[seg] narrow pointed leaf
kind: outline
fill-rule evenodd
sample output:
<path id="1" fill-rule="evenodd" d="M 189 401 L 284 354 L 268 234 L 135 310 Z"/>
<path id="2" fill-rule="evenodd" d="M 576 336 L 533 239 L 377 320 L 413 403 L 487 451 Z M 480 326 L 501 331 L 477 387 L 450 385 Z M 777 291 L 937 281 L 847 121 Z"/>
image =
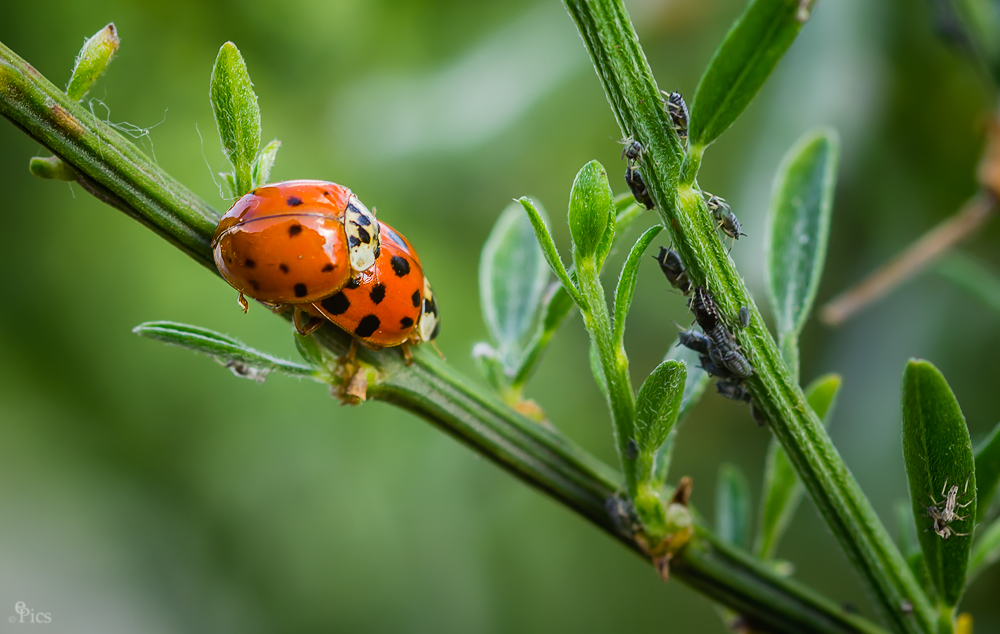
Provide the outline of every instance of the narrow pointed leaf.
<path id="1" fill-rule="evenodd" d="M 210 97 L 224 151 L 234 168 L 235 191 L 234 198 L 239 197 L 252 189 L 252 168 L 260 143 L 260 112 L 256 96 L 243 58 L 236 46 L 231 42 L 227 42 L 221 47 L 212 71 Z"/>
<path id="2" fill-rule="evenodd" d="M 973 546 L 971 555 L 967 582 L 969 583 L 985 569 L 1000 560 L 1000 517 L 991 523 L 985 530 L 980 532 Z"/>
<path id="3" fill-rule="evenodd" d="M 964 416 L 946 380 L 931 363 L 921 360 L 910 360 L 904 370 L 902 392 L 902 428 L 903 451 L 917 533 L 927 568 L 934 586 L 945 605 L 955 606 L 963 592 L 976 511 L 976 484 L 973 453 Z M 967 505 L 963 508 L 954 508 L 955 513 L 967 519 L 956 518 L 945 524 L 952 534 L 942 538 L 933 528 L 934 522 L 928 515 L 928 508 L 936 506 L 939 511 L 944 509 L 943 489 L 958 485 L 958 503 Z"/>
<path id="4" fill-rule="evenodd" d="M 975 474 L 978 487 L 978 508 L 976 516 L 977 523 L 983 521 L 988 513 L 1000 482 L 1000 423 L 998 423 L 987 438 L 980 443 L 975 452 Z"/>
<path id="5" fill-rule="evenodd" d="M 87 40 L 76 58 L 71 78 L 67 86 L 66 92 L 70 99 L 77 101 L 83 98 L 97 80 L 101 77 L 112 60 L 119 47 L 120 41 L 114 24 L 110 23 Z"/>
<path id="6" fill-rule="evenodd" d="M 511 376 L 516 372 L 521 362 L 522 350 L 534 330 L 540 311 L 544 309 L 542 299 L 550 278 L 549 266 L 536 238 L 530 221 L 518 203 L 512 203 L 501 213 L 482 250 L 479 268 L 480 302 L 484 320 L 496 345 L 497 357 Z M 534 207 L 544 221 L 547 216 L 540 204 L 535 203 Z"/>
<path id="7" fill-rule="evenodd" d="M 750 535 L 751 519 L 751 503 L 750 486 L 745 476 L 737 466 L 728 463 L 721 465 L 719 470 L 716 493 L 716 534 L 721 540 L 744 549 L 748 547 Z"/>
<path id="8" fill-rule="evenodd" d="M 584 300 L 576 286 L 570 279 L 569 275 L 560 257 L 546 222 L 531 200 L 526 197 L 522 197 L 518 201 L 527 213 L 539 245 L 551 270 L 560 281 L 566 291 L 578 306 L 584 306 Z"/>
<path id="9" fill-rule="evenodd" d="M 783 448 L 772 439 L 766 459 L 763 487 L 756 539 L 753 550 L 757 558 L 772 559 L 779 543 L 802 499 L 804 487 L 798 478 Z M 810 406 L 826 426 L 830 420 L 842 380 L 839 375 L 829 374 L 815 379 L 804 391 Z"/>
<path id="10" fill-rule="evenodd" d="M 275 369 L 294 376 L 318 378 L 318 373 L 314 367 L 280 359 L 258 351 L 229 336 L 207 329 L 189 325 L 166 321 L 145 322 L 132 329 L 134 333 L 211 356 L 238 376 L 263 381 L 267 374 Z"/>
<path id="11" fill-rule="evenodd" d="M 807 18 L 812 0 L 752 0 L 717 50 L 699 82 L 691 108 L 689 132 L 689 144 L 698 152 L 716 140 L 737 118 L 752 100 L 798 33 Z"/>
<path id="12" fill-rule="evenodd" d="M 614 314 L 614 343 L 618 350 L 625 350 L 623 341 L 626 318 L 629 311 L 634 292 L 639 267 L 642 257 L 649 245 L 662 229 L 662 225 L 655 225 L 644 232 L 634 245 L 622 269 L 615 295 Z"/>
<path id="13" fill-rule="evenodd" d="M 516 374 L 512 382 L 512 387 L 517 388 L 524 385 L 534 372 L 555 332 L 576 304 L 559 281 L 549 285 L 544 295 L 542 317 L 531 341 L 527 346 Z M 612 248 L 612 252 L 628 228 L 646 209 L 632 202 L 626 205 L 615 204 L 619 209 L 615 221 L 615 230 Z M 569 273 L 571 280 L 574 275 L 572 269 Z"/>
<path id="14" fill-rule="evenodd" d="M 253 162 L 251 173 L 252 187 L 255 188 L 268 184 L 271 171 L 275 163 L 277 153 L 281 146 L 281 140 L 274 139 L 264 147 Z"/>
<path id="15" fill-rule="evenodd" d="M 831 128 L 821 128 L 805 133 L 786 155 L 776 177 L 769 215 L 765 252 L 767 259 L 767 284 L 783 356 L 787 364 L 797 376 L 797 338 L 809 315 L 818 289 L 825 261 L 839 154 L 839 137 Z"/>

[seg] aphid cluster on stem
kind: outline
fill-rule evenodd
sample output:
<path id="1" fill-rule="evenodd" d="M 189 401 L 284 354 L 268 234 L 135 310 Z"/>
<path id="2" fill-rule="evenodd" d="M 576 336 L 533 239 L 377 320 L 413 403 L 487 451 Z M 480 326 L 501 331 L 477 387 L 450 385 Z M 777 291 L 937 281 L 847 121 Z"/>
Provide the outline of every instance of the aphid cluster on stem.
<path id="1" fill-rule="evenodd" d="M 708 374 L 718 379 L 716 386 L 718 393 L 727 398 L 748 403 L 754 420 L 760 425 L 767 423 L 763 414 L 756 406 L 750 394 L 743 384 L 743 380 L 754 374 L 752 365 L 730 330 L 713 297 L 708 289 L 700 286 L 692 288 L 682 261 L 676 251 L 661 246 L 660 251 L 655 257 L 669 283 L 686 295 L 691 294 L 687 304 L 702 332 L 694 329 L 682 330 L 679 334 L 679 343 L 699 354 L 701 366 Z M 736 326 L 743 328 L 748 327 L 750 320 L 749 310 L 744 306 L 739 309 Z"/>

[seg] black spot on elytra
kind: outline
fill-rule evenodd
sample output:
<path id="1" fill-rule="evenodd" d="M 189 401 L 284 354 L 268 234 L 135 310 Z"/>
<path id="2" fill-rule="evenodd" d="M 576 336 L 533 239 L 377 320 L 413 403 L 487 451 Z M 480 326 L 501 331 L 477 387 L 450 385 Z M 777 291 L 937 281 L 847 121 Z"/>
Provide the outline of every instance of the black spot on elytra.
<path id="1" fill-rule="evenodd" d="M 307 295 L 308 291 L 306 285 L 302 283 L 297 283 L 294 287 L 294 293 L 296 297 L 303 297 Z"/>
<path id="2" fill-rule="evenodd" d="M 371 223 L 370 219 L 364 215 L 359 213 L 358 217 L 355 221 L 357 225 L 364 226 L 369 226 Z"/>
<path id="3" fill-rule="evenodd" d="M 357 229 L 358 235 L 361 241 L 365 243 L 365 244 L 369 244 L 371 240 L 371 237 L 367 230 L 359 226 Z"/>
<path id="4" fill-rule="evenodd" d="M 289 237 L 293 237 L 297 235 L 302 232 L 302 226 L 298 224 L 292 224 L 288 229 L 288 233 Z"/>
<path id="5" fill-rule="evenodd" d="M 245 260 L 245 267 L 251 269 L 255 268 L 256 264 L 254 260 L 248 258 L 248 259 Z"/>
<path id="6" fill-rule="evenodd" d="M 321 301 L 321 304 L 326 311 L 332 315 L 340 315 L 347 311 L 350 307 L 350 302 L 343 292 L 339 292 Z"/>
<path id="7" fill-rule="evenodd" d="M 289 273 L 289 268 L 286 264 L 282 263 L 280 265 L 279 263 L 279 268 L 282 272 L 286 274 Z"/>
<path id="8" fill-rule="evenodd" d="M 410 266 L 408 261 L 404 258 L 400 256 L 393 256 L 391 260 L 391 265 L 393 270 L 398 277 L 402 277 L 406 275 L 410 272 Z"/>
<path id="9" fill-rule="evenodd" d="M 381 303 L 385 297 L 386 293 L 385 285 L 381 284 L 375 284 L 370 291 L 369 296 L 373 303 L 377 305 Z"/>
<path id="10" fill-rule="evenodd" d="M 359 246 L 361 243 L 359 239 L 355 236 L 349 236 L 348 240 L 349 244 L 349 246 L 353 248 Z"/>
<path id="11" fill-rule="evenodd" d="M 322 192 L 324 196 L 331 196 L 331 195 L 329 191 L 323 190 L 323 192 Z"/>
<path id="12" fill-rule="evenodd" d="M 360 281 L 356 278 L 351 278 L 345 286 L 345 288 L 353 290 L 358 288 L 360 285 Z"/>
<path id="13" fill-rule="evenodd" d="M 259 288 L 259 284 L 256 280 L 252 279 L 248 280 L 251 286 L 255 291 L 260 289 Z"/>
<path id="14" fill-rule="evenodd" d="M 420 291 L 418 290 L 413 292 L 415 293 L 411 296 L 411 300 L 414 307 L 419 307 L 421 303 L 421 298 Z"/>
<path id="15" fill-rule="evenodd" d="M 403 329 L 407 329 L 413 326 L 414 322 L 412 318 L 408 317 L 404 317 L 400 320 L 401 328 Z"/>
<path id="16" fill-rule="evenodd" d="M 287 204 L 292 207 L 298 206 L 303 203 L 302 199 L 295 196 L 290 196 L 287 200 Z"/>
<path id="17" fill-rule="evenodd" d="M 358 325 L 354 330 L 354 334 L 360 337 L 369 337 L 380 327 L 380 320 L 376 315 L 369 314 L 362 318 Z"/>
<path id="18" fill-rule="evenodd" d="M 334 265 L 330 263 L 328 263 L 322 267 L 322 272 L 330 272 L 334 270 Z"/>

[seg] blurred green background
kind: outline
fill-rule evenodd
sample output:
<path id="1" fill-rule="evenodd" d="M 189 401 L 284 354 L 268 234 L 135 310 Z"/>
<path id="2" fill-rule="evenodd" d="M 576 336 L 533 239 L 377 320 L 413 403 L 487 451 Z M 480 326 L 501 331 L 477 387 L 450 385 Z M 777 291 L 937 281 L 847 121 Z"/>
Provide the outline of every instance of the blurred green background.
<path id="1" fill-rule="evenodd" d="M 649 566 L 606 536 L 426 424 L 382 403 L 342 408 L 319 386 L 275 375 L 262 385 L 236 378 L 209 359 L 132 335 L 131 328 L 143 321 L 169 318 L 228 332 L 263 350 L 296 358 L 288 324 L 255 304 L 244 317 L 230 287 L 134 222 L 73 186 L 32 178 L 26 164 L 41 149 L 7 122 L 0 122 L 0 264 L 6 309 L 0 312 L 0 623 L 6 629 L 16 601 L 52 616 L 49 632 L 607 632 L 723 632 L 709 602 L 675 582 L 663 586 Z M 4 3 L 0 39 L 58 85 L 64 85 L 82 40 L 113 20 L 123 41 L 118 56 L 86 101 L 102 119 L 149 132 L 136 140 L 169 172 L 221 210 L 226 209 L 213 173 L 225 168 L 207 95 L 210 70 L 220 44 L 232 39 L 245 56 L 260 99 L 264 138 L 284 141 L 271 179 L 320 178 L 347 184 L 418 247 L 444 313 L 440 346 L 451 363 L 472 375 L 471 347 L 487 335 L 478 310 L 477 255 L 497 215 L 512 198 L 529 193 L 548 207 L 560 246 L 569 244 L 564 215 L 573 175 L 594 157 L 621 173 L 617 127 L 571 21 L 556 1 L 360 0 L 264 2 L 60 1 Z M 928 3 L 911 0 L 824 0 L 758 98 L 706 156 L 700 184 L 729 200 L 748 234 L 732 253 L 763 309 L 762 230 L 774 172 L 784 151 L 811 125 L 837 126 L 844 144 L 829 258 L 818 302 L 831 298 L 952 212 L 970 195 L 991 99 L 970 64 L 936 38 Z M 938 365 L 959 397 L 975 442 L 998 421 L 999 316 L 932 273 L 921 276 L 836 331 L 811 322 L 803 338 L 803 380 L 834 370 L 846 377 L 830 434 L 891 531 L 896 532 L 893 503 L 907 496 L 899 439 L 899 381 L 906 358 L 921 355 Z M 659 84 L 692 97 L 700 72 L 743 4 L 741 0 L 636 0 L 627 2 Z M 682 428 L 671 477 L 694 477 L 694 503 L 710 516 L 718 464 L 733 461 L 758 485 L 769 433 L 753 425 L 745 409 L 709 393 Z M 576 317 L 567 322 L 528 390 L 558 426 L 588 449 L 614 463 L 610 425 L 588 369 L 586 335 Z M 778 554 L 796 563 L 797 577 L 833 598 L 871 613 L 851 569 L 809 501 L 804 504 Z M 643 266 L 627 334 L 636 384 L 661 358 L 685 312 L 648 257 Z M 1000 568 L 981 576 L 964 601 L 982 633 L 1000 630 Z M 996 222 L 966 248 L 998 266 Z M 607 266 L 614 277 L 622 253 Z"/>

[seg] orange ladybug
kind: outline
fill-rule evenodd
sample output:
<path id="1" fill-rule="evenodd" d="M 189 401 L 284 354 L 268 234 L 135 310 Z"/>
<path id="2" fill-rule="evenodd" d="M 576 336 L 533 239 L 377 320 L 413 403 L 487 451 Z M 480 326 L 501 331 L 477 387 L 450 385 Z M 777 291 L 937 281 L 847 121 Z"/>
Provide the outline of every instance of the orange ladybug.
<path id="1" fill-rule="evenodd" d="M 434 340 L 438 331 L 438 313 L 435 299 L 415 250 L 403 236 L 375 217 L 349 189 L 335 183 L 315 180 L 294 180 L 262 186 L 241 197 L 220 221 L 212 241 L 214 259 L 221 274 L 239 293 L 239 301 L 245 312 L 249 308 L 244 295 L 249 296 L 276 310 L 295 308 L 294 325 L 303 336 L 311 333 L 328 320 L 352 334 L 365 345 L 375 349 Z M 409 359 L 409 352 L 404 345 L 404 355 Z"/>
<path id="2" fill-rule="evenodd" d="M 379 222 L 381 239 L 380 254 L 372 267 L 353 278 L 340 291 L 305 308 L 311 314 L 323 317 L 350 333 L 367 346 L 376 349 L 404 344 L 414 344 L 433 340 L 437 335 L 439 327 L 438 310 L 434 296 L 417 254 L 405 237 L 383 222 Z"/>
<path id="3" fill-rule="evenodd" d="M 215 262 L 221 274 L 240 293 L 239 302 L 246 312 L 245 294 L 274 308 L 294 306 L 306 305 L 337 293 L 355 275 L 373 267 L 380 251 L 379 225 L 374 216 L 349 189 L 335 183 L 312 180 L 296 180 L 262 186 L 241 197 L 220 221 L 212 241 Z"/>

